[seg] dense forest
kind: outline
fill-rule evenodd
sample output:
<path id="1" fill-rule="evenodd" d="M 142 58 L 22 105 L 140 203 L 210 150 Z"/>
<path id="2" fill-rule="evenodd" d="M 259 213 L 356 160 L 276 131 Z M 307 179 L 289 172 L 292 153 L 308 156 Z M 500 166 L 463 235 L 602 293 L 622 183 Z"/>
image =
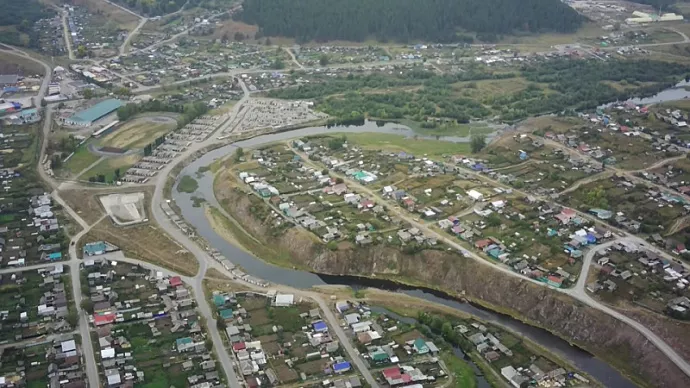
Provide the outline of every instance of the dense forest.
<path id="1" fill-rule="evenodd" d="M 54 14 L 36 0 L 21 1 L 7 0 L 0 0 L 0 28 L 0 42 L 16 45 L 21 45 L 20 33 L 24 33 L 30 36 L 31 41 L 34 41 L 32 27 L 37 20 L 52 16 Z"/>
<path id="2" fill-rule="evenodd" d="M 380 0 L 376 1 L 360 0 L 292 0 L 288 1 L 262 0 L 244 0 L 243 11 L 235 17 L 248 23 L 259 25 L 264 35 L 294 37 L 300 42 L 338 40 L 362 41 L 372 37 L 382 41 L 395 41 L 424 40 L 438 42 L 457 42 L 459 30 L 474 31 L 484 35 L 507 34 L 518 31 L 538 32 L 545 31 L 571 32 L 577 29 L 583 21 L 582 17 L 570 7 L 557 0 Z"/>

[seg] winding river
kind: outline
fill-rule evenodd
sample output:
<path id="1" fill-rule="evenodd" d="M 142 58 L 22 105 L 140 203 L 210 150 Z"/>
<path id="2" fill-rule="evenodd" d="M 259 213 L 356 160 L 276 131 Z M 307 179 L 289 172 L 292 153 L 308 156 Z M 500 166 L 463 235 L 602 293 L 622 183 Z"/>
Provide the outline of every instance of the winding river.
<path id="1" fill-rule="evenodd" d="M 477 317 L 482 320 L 497 324 L 518 333 L 570 362 L 608 387 L 624 388 L 635 387 L 633 383 L 605 362 L 578 348 L 571 345 L 566 341 L 542 329 L 529 325 L 510 317 L 467 303 L 462 303 L 442 293 L 427 289 L 404 286 L 393 282 L 349 276 L 320 275 L 304 271 L 287 269 L 265 263 L 231 244 L 214 231 L 205 216 L 203 208 L 194 206 L 193 196 L 202 197 L 210 204 L 216 207 L 220 206 L 213 193 L 213 176 L 212 172 L 198 173 L 199 168 L 207 166 L 217 159 L 224 157 L 233 152 L 237 147 L 250 148 L 273 142 L 299 137 L 337 132 L 354 133 L 367 132 L 386 133 L 411 137 L 417 134 L 399 124 L 367 122 L 360 126 L 313 127 L 275 134 L 265 135 L 242 141 L 211 151 L 186 166 L 178 176 L 190 175 L 197 179 L 199 186 L 195 193 L 190 194 L 176 191 L 176 185 L 172 191 L 173 199 L 181 210 L 183 218 L 196 229 L 197 233 L 234 263 L 242 267 L 247 273 L 271 282 L 299 288 L 309 288 L 316 285 L 333 284 L 347 285 L 354 288 L 369 287 L 391 290 L 454 308 Z M 442 137 L 438 140 L 454 142 L 467 142 L 468 138 L 452 137 Z"/>

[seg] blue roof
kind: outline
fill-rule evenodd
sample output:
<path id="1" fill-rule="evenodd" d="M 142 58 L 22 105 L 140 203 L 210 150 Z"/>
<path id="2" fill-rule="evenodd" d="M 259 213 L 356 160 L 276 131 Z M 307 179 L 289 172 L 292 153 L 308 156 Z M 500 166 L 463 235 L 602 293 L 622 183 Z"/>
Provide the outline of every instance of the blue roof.
<path id="1" fill-rule="evenodd" d="M 95 121 L 112 112 L 124 105 L 123 101 L 116 99 L 109 99 L 103 101 L 70 117 L 68 120 L 76 122 L 82 122 L 86 123 Z"/>
<path id="2" fill-rule="evenodd" d="M 313 326 L 314 330 L 319 331 L 327 331 L 328 329 L 327 325 L 322 321 L 320 321 L 313 324 Z"/>
<path id="3" fill-rule="evenodd" d="M 55 252 L 57 253 L 52 253 L 48 255 L 49 259 L 54 260 L 61 259 L 62 257 L 62 253 L 60 252 Z"/>
<path id="4" fill-rule="evenodd" d="M 89 254 L 93 254 L 97 252 L 105 252 L 106 248 L 106 246 L 105 242 L 101 241 L 98 242 L 88 243 L 84 246 L 83 251 Z"/>
<path id="5" fill-rule="evenodd" d="M 347 361 L 342 361 L 344 362 L 337 363 L 333 365 L 333 370 L 337 372 L 340 371 L 346 371 L 350 369 L 351 368 L 351 364 Z"/>

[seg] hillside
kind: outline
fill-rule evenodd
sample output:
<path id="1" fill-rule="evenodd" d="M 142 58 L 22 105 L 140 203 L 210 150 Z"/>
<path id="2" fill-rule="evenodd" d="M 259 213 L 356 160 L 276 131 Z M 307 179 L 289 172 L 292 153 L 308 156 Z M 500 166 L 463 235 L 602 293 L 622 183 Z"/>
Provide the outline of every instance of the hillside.
<path id="1" fill-rule="evenodd" d="M 481 33 L 485 35 L 508 34 L 518 31 L 538 32 L 545 31 L 572 32 L 581 25 L 583 18 L 571 8 L 557 0 L 379 0 L 374 2 L 366 0 L 296 0 L 286 1 L 264 0 L 244 0 L 243 11 L 238 18 L 248 23 L 260 25 L 264 35 L 293 37 L 302 42 L 314 40 L 319 41 L 338 40 L 361 41 L 371 38 L 403 42 L 411 40 L 423 40 L 441 42 L 450 42 L 458 40 L 458 31 L 469 31 Z"/>
<path id="2" fill-rule="evenodd" d="M 31 35 L 31 28 L 36 21 L 43 18 L 50 17 L 53 13 L 46 8 L 36 0 L 17 1 L 11 0 L 0 0 L 0 9 L 3 9 L 0 13 L 0 42 L 17 45 L 21 45 L 22 43 L 27 41 L 27 39 L 22 39 L 22 35 Z"/>

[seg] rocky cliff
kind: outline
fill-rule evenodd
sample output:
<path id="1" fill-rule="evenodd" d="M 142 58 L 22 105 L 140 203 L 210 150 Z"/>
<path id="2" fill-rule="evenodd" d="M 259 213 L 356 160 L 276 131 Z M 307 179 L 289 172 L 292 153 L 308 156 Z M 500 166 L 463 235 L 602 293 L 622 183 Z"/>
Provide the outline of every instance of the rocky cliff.
<path id="1" fill-rule="evenodd" d="M 530 323 L 540 326 L 584 348 L 630 375 L 647 382 L 649 386 L 662 387 L 690 387 L 690 379 L 639 332 L 604 313 L 583 305 L 574 299 L 544 287 L 510 276 L 474 261 L 446 251 L 428 250 L 412 255 L 406 254 L 395 248 L 377 245 L 366 248 L 355 248 L 346 243 L 340 245 L 338 250 L 330 250 L 307 236 L 305 232 L 293 227 L 276 237 L 268 233 L 270 226 L 252 216 L 252 202 L 241 192 L 226 187 L 216 191 L 219 200 L 230 214 L 235 218 L 251 233 L 276 249 L 290 252 L 294 260 L 318 273 L 358 275 L 364 276 L 383 275 L 409 283 L 421 284 L 457 295 L 464 291 L 466 298 L 510 314 Z M 686 341 L 683 337 L 676 340 Z"/>

